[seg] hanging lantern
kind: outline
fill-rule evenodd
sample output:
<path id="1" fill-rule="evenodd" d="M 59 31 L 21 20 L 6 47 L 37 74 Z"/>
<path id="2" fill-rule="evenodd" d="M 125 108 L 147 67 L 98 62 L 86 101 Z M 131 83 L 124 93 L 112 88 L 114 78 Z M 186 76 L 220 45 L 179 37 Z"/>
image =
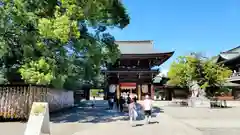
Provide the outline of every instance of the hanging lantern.
<path id="1" fill-rule="evenodd" d="M 116 90 L 116 86 L 113 84 L 112 83 L 109 87 L 109 91 L 110 93 L 114 93 Z"/>
<path id="2" fill-rule="evenodd" d="M 148 93 L 148 85 L 142 85 L 142 92 L 144 93 Z"/>

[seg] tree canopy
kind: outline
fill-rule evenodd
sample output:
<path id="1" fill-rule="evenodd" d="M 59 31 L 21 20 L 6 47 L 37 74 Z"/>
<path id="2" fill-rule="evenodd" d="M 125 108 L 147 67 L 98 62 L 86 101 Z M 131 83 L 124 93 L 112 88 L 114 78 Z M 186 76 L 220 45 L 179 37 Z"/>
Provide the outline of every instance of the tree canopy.
<path id="1" fill-rule="evenodd" d="M 58 88 L 68 88 L 76 87 L 81 83 L 92 83 L 100 75 L 100 68 L 106 65 L 106 63 L 114 63 L 119 56 L 120 52 L 113 36 L 107 30 L 111 28 L 125 28 L 129 23 L 130 19 L 122 3 L 117 0 L 3 0 L 0 4 L 0 19 L 1 23 L 0 30 L 0 63 L 2 75 L 10 82 L 19 76 L 28 83 L 37 84 L 51 85 Z"/>
<path id="2" fill-rule="evenodd" d="M 215 62 L 208 58 L 203 58 L 202 56 L 198 55 L 192 55 L 188 56 L 183 56 L 179 57 L 176 61 L 172 63 L 169 71 L 168 74 L 169 79 L 168 84 L 174 85 L 182 87 L 189 87 L 191 81 L 197 81 L 197 82 L 202 88 L 213 87 L 221 87 L 226 82 L 228 77 L 231 75 L 232 71 L 226 67 L 224 65 L 215 63 Z"/>

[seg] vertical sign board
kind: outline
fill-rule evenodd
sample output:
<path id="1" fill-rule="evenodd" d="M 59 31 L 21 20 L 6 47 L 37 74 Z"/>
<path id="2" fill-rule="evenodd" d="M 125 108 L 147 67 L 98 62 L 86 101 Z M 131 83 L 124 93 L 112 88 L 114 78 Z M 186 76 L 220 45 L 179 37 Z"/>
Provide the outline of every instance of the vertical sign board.
<path id="1" fill-rule="evenodd" d="M 27 124 L 24 135 L 40 135 L 41 133 L 45 134 L 49 134 L 50 135 L 50 129 L 49 112 L 48 103 L 46 102 L 33 102 L 32 108 L 31 110 Z"/>

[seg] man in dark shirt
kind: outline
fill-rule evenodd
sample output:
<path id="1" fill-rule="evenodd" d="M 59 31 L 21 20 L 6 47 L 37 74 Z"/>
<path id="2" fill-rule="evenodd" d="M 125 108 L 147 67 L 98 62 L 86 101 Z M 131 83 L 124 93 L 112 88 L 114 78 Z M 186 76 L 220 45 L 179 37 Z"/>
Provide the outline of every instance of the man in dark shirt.
<path id="1" fill-rule="evenodd" d="M 133 99 L 136 104 L 137 102 L 137 97 L 135 95 Z"/>
<path id="2" fill-rule="evenodd" d="M 128 93 L 127 100 L 127 104 L 130 104 L 131 102 L 131 98 L 129 94 Z"/>
<path id="3" fill-rule="evenodd" d="M 125 101 L 123 97 L 121 95 L 119 103 L 120 108 L 120 112 L 123 112 L 123 107 L 125 103 Z"/>

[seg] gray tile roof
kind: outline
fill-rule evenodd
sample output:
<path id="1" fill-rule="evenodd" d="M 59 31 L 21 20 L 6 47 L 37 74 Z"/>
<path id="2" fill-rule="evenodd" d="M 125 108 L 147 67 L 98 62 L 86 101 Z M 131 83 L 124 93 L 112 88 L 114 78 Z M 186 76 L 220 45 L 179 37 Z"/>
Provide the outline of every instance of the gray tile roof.
<path id="1" fill-rule="evenodd" d="M 222 52 L 215 58 L 213 59 L 217 62 L 219 62 L 232 60 L 237 58 L 240 57 L 240 46 L 238 46 L 234 48 L 224 52 Z"/>
<path id="2" fill-rule="evenodd" d="M 150 40 L 146 40 L 142 41 L 116 41 L 115 43 L 119 45 L 120 52 L 123 54 L 143 54 L 156 53 L 160 53 L 156 51 L 155 51 L 153 46 L 153 42 Z"/>
<path id="3" fill-rule="evenodd" d="M 232 59 L 239 56 L 240 54 L 238 53 L 221 53 L 220 56 L 224 59 L 229 60 L 227 59 Z"/>
<path id="4" fill-rule="evenodd" d="M 224 52 L 222 53 L 229 53 L 236 52 L 240 53 L 240 46 L 238 46 L 234 48 Z"/>

